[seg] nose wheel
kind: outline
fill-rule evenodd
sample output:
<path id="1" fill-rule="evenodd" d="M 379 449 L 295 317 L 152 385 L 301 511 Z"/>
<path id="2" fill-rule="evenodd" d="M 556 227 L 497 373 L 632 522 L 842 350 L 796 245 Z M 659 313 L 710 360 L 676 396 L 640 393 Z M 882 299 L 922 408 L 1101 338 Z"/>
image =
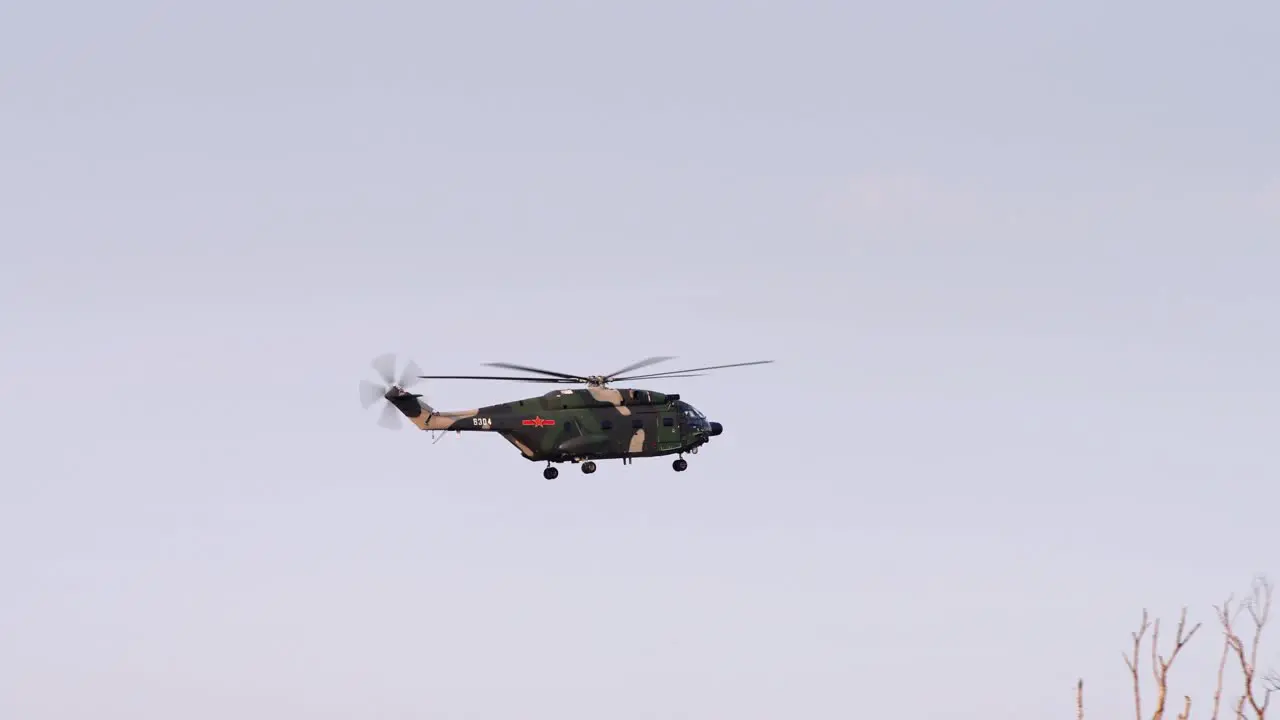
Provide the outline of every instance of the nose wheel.
<path id="1" fill-rule="evenodd" d="M 595 472 L 597 468 L 594 461 L 587 461 L 581 465 L 581 469 L 584 474 L 591 474 Z"/>
<path id="2" fill-rule="evenodd" d="M 677 472 L 682 472 L 686 470 L 688 466 L 687 460 L 680 458 L 673 462 L 673 469 Z"/>
<path id="3" fill-rule="evenodd" d="M 554 466 L 548 465 L 544 470 L 543 475 L 545 479 L 549 480 L 553 480 L 557 478 L 559 473 L 558 469 Z"/>

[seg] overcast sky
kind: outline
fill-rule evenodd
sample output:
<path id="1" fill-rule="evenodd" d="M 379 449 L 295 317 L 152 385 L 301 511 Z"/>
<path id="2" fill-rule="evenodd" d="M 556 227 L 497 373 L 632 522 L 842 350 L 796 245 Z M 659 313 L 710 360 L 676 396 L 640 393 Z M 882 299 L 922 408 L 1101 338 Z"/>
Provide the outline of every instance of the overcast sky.
<path id="1" fill-rule="evenodd" d="M 1280 10 L 1275 3 L 933 3 L 189 2 L 5 3 L 0 23 L 0 715 L 17 720 L 282 720 L 353 717 L 595 720 L 606 718 L 1070 717 L 1075 679 L 1084 676 L 1093 717 L 1131 712 L 1123 650 L 1144 606 L 1171 620 L 1184 603 L 1199 621 L 1259 572 L 1280 578 L 1277 470 L 1280 230 Z M 605 463 L 589 478 L 568 465 L 552 483 L 501 438 L 386 432 L 359 406 L 357 386 L 385 350 L 413 357 L 429 374 L 475 373 L 492 360 L 600 374 L 653 354 L 679 355 L 665 369 L 771 358 L 778 364 L 641 385 L 679 393 L 726 429 L 678 475 L 666 459 Z M 546 386 L 437 381 L 419 387 L 437 408 L 460 409 L 543 392 Z M 1208 626 L 1174 669 L 1175 689 L 1207 710 L 1219 645 Z M 1280 626 L 1263 658 L 1280 666 Z"/>

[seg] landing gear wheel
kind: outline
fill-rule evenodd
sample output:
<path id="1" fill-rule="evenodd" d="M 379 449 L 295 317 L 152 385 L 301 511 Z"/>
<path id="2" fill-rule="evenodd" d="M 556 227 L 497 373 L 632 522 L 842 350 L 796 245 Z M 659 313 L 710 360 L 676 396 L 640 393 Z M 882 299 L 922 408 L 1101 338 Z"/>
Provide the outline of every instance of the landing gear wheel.
<path id="1" fill-rule="evenodd" d="M 673 461 L 673 469 L 678 472 L 686 471 L 688 465 L 687 461 L 682 458 Z"/>
<path id="2" fill-rule="evenodd" d="M 557 478 L 559 473 L 558 469 L 552 466 L 548 466 L 548 467 L 544 469 L 543 475 L 545 479 L 549 480 L 553 480 Z"/>
<path id="3" fill-rule="evenodd" d="M 587 461 L 581 465 L 581 469 L 584 474 L 590 474 L 595 472 L 597 468 L 594 461 Z"/>

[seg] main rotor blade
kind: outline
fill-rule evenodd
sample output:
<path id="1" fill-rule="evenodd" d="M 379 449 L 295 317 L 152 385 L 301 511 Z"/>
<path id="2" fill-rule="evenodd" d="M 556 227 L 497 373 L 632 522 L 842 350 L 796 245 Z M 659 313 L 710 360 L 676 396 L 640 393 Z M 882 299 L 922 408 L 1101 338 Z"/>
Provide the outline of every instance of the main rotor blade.
<path id="1" fill-rule="evenodd" d="M 540 383 L 572 383 L 576 384 L 582 381 L 572 378 L 547 378 L 512 376 L 475 376 L 465 375 L 433 376 L 421 375 L 417 377 L 428 379 L 463 379 L 486 380 L 503 380 L 518 381 Z"/>
<path id="2" fill-rule="evenodd" d="M 581 376 L 567 374 L 524 366 L 507 363 L 486 363 L 486 366 L 517 370 L 567 379 L 586 383 L 587 379 Z"/>
<path id="3" fill-rule="evenodd" d="M 604 378 L 611 379 L 621 375 L 624 373 L 629 372 L 648 366 L 669 360 L 674 359 L 674 356 L 655 356 L 647 358 L 606 375 Z"/>
<path id="4" fill-rule="evenodd" d="M 376 358 L 372 361 L 371 365 L 388 386 L 395 384 L 395 373 L 396 361 L 394 353 L 386 353 Z"/>
<path id="5" fill-rule="evenodd" d="M 705 373 L 693 373 L 691 374 L 664 374 L 653 376 L 636 376 L 620 378 L 612 378 L 608 381 L 611 383 L 619 381 L 624 381 L 638 379 L 654 379 L 652 378 L 662 379 L 696 377 L 703 376 Z"/>
<path id="6" fill-rule="evenodd" d="M 613 381 L 644 379 L 651 379 L 671 376 L 676 373 L 687 373 L 708 370 L 764 364 L 768 364 L 774 362 L 773 360 L 764 360 L 762 361 L 756 361 L 687 369 L 636 376 L 632 376 L 619 378 L 612 378 Z"/>

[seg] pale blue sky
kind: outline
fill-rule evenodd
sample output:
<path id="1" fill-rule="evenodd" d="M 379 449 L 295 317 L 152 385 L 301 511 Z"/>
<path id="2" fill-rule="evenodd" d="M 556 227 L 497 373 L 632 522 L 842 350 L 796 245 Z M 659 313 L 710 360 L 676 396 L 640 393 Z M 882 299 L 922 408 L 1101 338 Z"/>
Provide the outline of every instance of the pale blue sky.
<path id="1" fill-rule="evenodd" d="M 1182 603 L 1200 617 L 1257 573 L 1279 574 L 1276 461 L 1280 200 L 1279 8 L 1273 3 L 645 3 L 160 3 L 9 3 L 0 12 L 0 322 L 3 326 L 0 495 L 0 715 L 27 720 L 108 719 L 854 717 L 1069 717 L 1075 677 L 1086 676 L 1094 716 L 1129 711 L 1122 651 L 1144 605 L 1171 618 Z M 590 374 L 659 353 L 696 365 L 774 357 L 779 364 L 645 386 L 679 392 L 727 430 L 680 475 L 664 460 L 604 464 L 589 478 L 567 466 L 553 483 L 496 436 L 431 437 L 382 431 L 356 401 L 371 357 L 388 350 L 409 354 L 429 373 L 469 373 L 499 359 Z M 457 409 L 545 391 L 542 385 L 437 382 L 424 387 L 434 406 Z M 1208 628 L 1174 674 L 1206 706 L 1218 648 Z M 1280 633 L 1267 658 L 1280 665 Z"/>

